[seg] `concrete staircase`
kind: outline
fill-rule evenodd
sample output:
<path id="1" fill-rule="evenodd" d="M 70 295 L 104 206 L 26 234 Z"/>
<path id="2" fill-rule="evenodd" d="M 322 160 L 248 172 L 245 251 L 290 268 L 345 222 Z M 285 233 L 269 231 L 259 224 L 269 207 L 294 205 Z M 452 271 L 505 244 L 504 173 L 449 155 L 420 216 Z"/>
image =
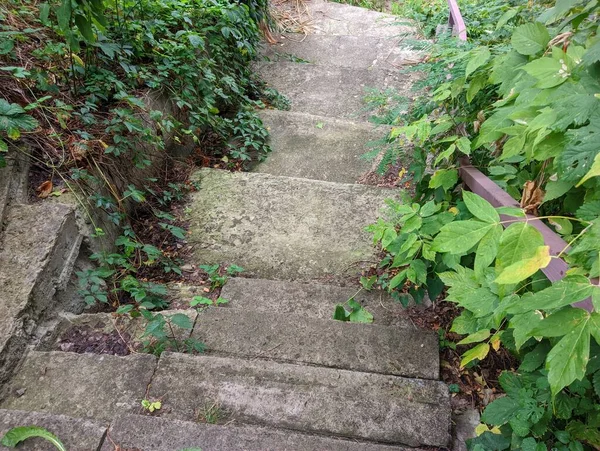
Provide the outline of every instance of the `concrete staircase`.
<path id="1" fill-rule="evenodd" d="M 365 86 L 409 92 L 411 81 L 396 69 L 415 56 L 400 46 L 399 34 L 410 32 L 391 16 L 344 5 L 314 0 L 307 3 L 314 35 L 286 35 L 282 42 L 264 49 L 269 59 L 256 64 L 265 80 L 292 100 L 291 112 L 267 110 L 260 113 L 271 132 L 273 154 L 251 173 L 234 173 L 202 168 L 193 176 L 201 187 L 188 204 L 190 228 L 189 243 L 195 264 L 236 264 L 245 268 L 244 277 L 231 279 L 220 294 L 230 303 L 197 311 L 185 309 L 194 326 L 179 338 L 195 338 L 207 344 L 205 355 L 165 352 L 158 358 L 149 354 L 104 355 L 56 351 L 73 329 L 126 333 L 134 343 L 141 335 L 139 320 L 121 324 L 110 314 L 69 315 L 56 328 L 50 341 L 22 357 L 30 330 L 68 274 L 80 243 L 71 208 L 55 204 L 22 205 L 14 202 L 2 212 L 7 221 L 0 252 L 0 284 L 9 278 L 23 280 L 17 292 L 0 293 L 0 301 L 11 315 L 0 322 L 0 359 L 21 360 L 13 374 L 6 372 L 0 405 L 0 435 L 12 426 L 34 424 L 51 429 L 66 443 L 68 450 L 113 450 L 174 451 L 194 447 L 204 450 L 406 450 L 410 447 L 446 448 L 450 440 L 450 410 L 448 389 L 439 379 L 438 343 L 435 334 L 417 329 L 391 299 L 377 292 L 362 292 L 351 282 L 361 266 L 378 260 L 365 226 L 375 221 L 387 199 L 396 196 L 394 191 L 355 183 L 370 167 L 361 157 L 367 143 L 385 133 L 367 122 L 362 101 Z M 375 315 L 373 325 L 333 321 L 334 306 L 353 297 Z M 177 305 L 188 306 L 193 295 L 203 293 L 201 287 L 175 285 L 170 292 Z M 151 416 L 141 408 L 141 399 L 162 400 L 162 408 Z M 219 424 L 207 424 L 207 410 L 216 409 Z M 42 442 L 31 441 L 24 449 L 50 449 Z M 16 243 L 27 242 L 27 249 L 15 249 Z M 281 58 L 277 53 L 288 53 L 298 58 Z"/>

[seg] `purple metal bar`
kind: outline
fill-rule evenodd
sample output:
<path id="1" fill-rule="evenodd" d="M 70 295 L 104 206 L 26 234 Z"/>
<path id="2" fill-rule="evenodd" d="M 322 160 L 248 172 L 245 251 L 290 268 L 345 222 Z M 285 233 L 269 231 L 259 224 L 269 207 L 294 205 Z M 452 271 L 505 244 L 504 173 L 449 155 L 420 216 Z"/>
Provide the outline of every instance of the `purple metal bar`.
<path id="1" fill-rule="evenodd" d="M 457 35 L 459 39 L 463 41 L 467 41 L 467 36 L 466 27 L 456 0 L 448 0 L 449 12 L 449 19 L 448 24 L 453 30 L 453 34 Z"/>
<path id="2" fill-rule="evenodd" d="M 460 177 L 471 190 L 471 191 L 487 200 L 491 204 L 495 207 L 506 206 L 515 207 L 519 207 L 519 203 L 490 179 L 477 169 L 471 165 L 470 160 L 465 157 L 460 160 L 459 171 Z M 504 227 L 508 227 L 511 223 L 518 222 L 527 222 L 541 232 L 545 242 L 550 248 L 550 255 L 556 256 L 568 249 L 568 245 L 560 236 L 534 215 L 527 215 L 523 218 L 518 218 L 501 215 L 501 219 Z M 568 269 L 568 265 L 561 258 L 553 258 L 548 266 L 541 271 L 553 282 L 560 280 L 564 278 Z M 591 312 L 594 308 L 590 298 L 572 305 Z"/>

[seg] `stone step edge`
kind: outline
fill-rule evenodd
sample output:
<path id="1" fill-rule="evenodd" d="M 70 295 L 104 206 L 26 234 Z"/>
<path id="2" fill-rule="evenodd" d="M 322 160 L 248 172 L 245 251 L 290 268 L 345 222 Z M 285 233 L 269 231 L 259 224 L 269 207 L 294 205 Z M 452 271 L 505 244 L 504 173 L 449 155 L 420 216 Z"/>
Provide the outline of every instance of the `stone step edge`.
<path id="1" fill-rule="evenodd" d="M 366 131 L 380 130 L 383 132 L 389 132 L 393 127 L 393 126 L 362 121 L 356 121 L 351 119 L 320 115 L 299 111 L 282 110 L 269 108 L 265 109 L 260 109 L 256 110 L 260 117 L 262 114 L 275 116 L 282 115 L 301 119 L 312 120 L 316 123 L 323 122 L 327 125 L 330 125 L 344 127 L 350 127 L 359 129 L 363 129 Z M 382 132 L 382 139 L 386 137 Z"/>
<path id="2" fill-rule="evenodd" d="M 300 432 L 287 429 L 263 426 L 258 429 L 250 425 L 221 425 L 163 418 L 159 416 L 135 414 L 120 414 L 108 423 L 87 418 L 82 418 L 65 415 L 23 410 L 0 409 L 0 437 L 10 429 L 29 425 L 43 427 L 53 434 L 69 449 L 79 449 L 84 443 L 92 449 L 106 451 L 114 451 L 116 446 L 122 446 L 125 442 L 126 449 L 140 445 L 139 435 L 146 436 L 141 439 L 145 442 L 155 440 L 157 435 L 174 434 L 180 437 L 183 431 L 187 432 L 183 441 L 190 444 L 185 438 L 192 434 L 204 439 L 202 443 L 196 443 L 209 451 L 216 451 L 216 447 L 205 448 L 207 440 L 213 439 L 215 446 L 225 440 L 232 442 L 240 442 L 238 450 L 245 449 L 259 437 L 262 445 L 266 435 L 269 442 L 275 445 L 281 440 L 281 446 L 287 445 L 290 438 L 294 441 L 304 441 L 303 446 L 333 446 L 338 451 L 357 451 L 361 450 L 374 451 L 404 451 L 399 448 L 383 444 L 375 444 L 370 442 L 345 440 L 330 436 Z M 422 451 L 412 448 L 405 451 Z M 144 430 L 144 426 L 149 427 L 151 431 Z M 29 446 L 36 442 L 28 441 Z M 130 431 L 134 427 L 134 434 Z M 164 447 L 161 451 L 167 451 Z"/>
<path id="3" fill-rule="evenodd" d="M 267 313 L 258 311 L 248 312 L 244 309 L 213 306 L 198 310 L 168 310 L 159 312 L 167 317 L 182 313 L 189 317 L 192 324 L 192 329 L 174 328 L 176 339 L 182 341 L 191 338 L 206 345 L 205 355 L 232 357 L 248 360 L 257 360 L 272 361 L 277 363 L 319 367 L 351 371 L 435 380 L 439 379 L 439 361 L 433 362 L 433 352 L 437 358 L 437 340 L 433 332 L 366 323 L 344 323 L 318 318 L 307 318 L 303 315 L 295 314 Z M 326 353 L 319 358 L 317 350 L 308 354 L 300 352 L 293 357 L 284 345 L 283 355 L 274 349 L 262 349 L 267 345 L 263 344 L 254 345 L 255 351 L 250 348 L 241 350 L 227 345 L 234 333 L 230 331 L 211 343 L 210 336 L 207 341 L 203 326 L 203 313 L 210 309 L 209 315 L 204 325 L 210 332 L 215 320 L 229 321 L 229 326 L 241 314 L 261 321 L 267 316 L 274 325 L 292 318 L 297 318 L 296 322 L 305 327 L 315 326 L 314 332 L 319 336 L 332 330 L 341 333 L 342 329 L 348 332 L 340 335 L 364 334 L 363 328 L 368 328 L 368 335 L 377 341 L 374 336 L 393 337 L 400 341 L 400 345 L 406 341 L 412 343 L 402 349 L 412 349 L 416 355 L 399 353 L 393 360 L 397 365 L 387 363 L 372 357 L 362 359 L 338 361 L 335 354 Z M 145 326 L 144 322 L 124 316 L 115 318 L 113 314 L 98 313 L 70 316 L 62 319 L 51 336 L 43 343 L 36 347 L 36 351 L 53 351 L 74 352 L 69 342 L 60 344 L 67 333 L 80 327 L 107 333 L 117 332 L 123 343 L 131 352 L 137 352 Z M 419 350 L 419 344 L 424 354 L 430 357 L 425 365 L 419 364 L 419 360 L 416 356 Z M 333 348 L 343 351 L 342 343 L 349 344 L 342 339 L 339 343 L 332 343 Z M 297 337 L 309 338 L 302 330 Z M 387 353 L 392 359 L 394 352 L 389 347 Z M 262 339 L 266 338 L 258 334 L 253 338 Z M 125 343 L 124 336 L 130 336 L 129 340 Z M 181 351 L 171 351 L 179 353 L 186 353 Z"/>
<path id="4" fill-rule="evenodd" d="M 212 173 L 221 173 L 228 176 L 232 179 L 239 178 L 246 178 L 249 180 L 253 178 L 258 179 L 277 179 L 282 181 L 287 180 L 292 180 L 299 183 L 307 185 L 316 185 L 355 190 L 360 190 L 385 193 L 389 192 L 391 197 L 395 197 L 393 193 L 397 192 L 397 187 L 390 188 L 361 184 L 324 181 L 325 180 L 310 179 L 299 177 L 281 176 L 257 172 L 231 172 L 223 169 L 219 169 L 204 167 L 194 171 L 190 177 L 194 181 L 200 181 Z M 194 194 L 196 195 L 201 192 L 201 190 Z"/>

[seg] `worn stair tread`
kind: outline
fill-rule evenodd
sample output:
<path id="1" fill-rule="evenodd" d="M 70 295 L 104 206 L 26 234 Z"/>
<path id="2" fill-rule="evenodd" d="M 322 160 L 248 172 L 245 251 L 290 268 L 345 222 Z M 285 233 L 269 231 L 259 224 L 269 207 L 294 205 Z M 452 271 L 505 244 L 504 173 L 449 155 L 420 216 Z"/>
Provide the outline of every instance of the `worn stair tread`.
<path id="1" fill-rule="evenodd" d="M 127 413 L 140 413 L 140 402 L 144 397 L 156 366 L 156 357 L 148 354 L 135 354 L 123 357 L 109 355 L 77 354 L 66 352 L 45 352 L 31 351 L 24 359 L 16 373 L 4 388 L 4 397 L 0 407 L 14 410 L 35 411 L 108 421 L 118 414 Z"/>
<path id="2" fill-rule="evenodd" d="M 422 53 L 412 49 L 402 44 L 404 37 L 393 36 L 389 37 L 381 37 L 311 34 L 306 35 L 290 33 L 285 33 L 277 37 L 278 43 L 266 44 L 261 50 L 262 55 L 271 61 L 283 61 L 288 60 L 322 65 L 361 69 L 373 67 L 380 67 L 388 69 L 397 69 L 403 66 L 414 64 L 422 59 Z"/>
<path id="3" fill-rule="evenodd" d="M 242 266 L 247 276 L 293 280 L 308 280 L 325 277 L 344 278 L 351 267 L 354 274 L 360 262 L 375 260 L 376 250 L 372 245 L 372 240 L 364 228 L 377 220 L 379 210 L 385 205 L 385 199 L 396 195 L 395 191 L 362 185 L 343 184 L 254 173 L 231 173 L 223 170 L 203 169 L 194 174 L 192 178 L 200 183 L 200 190 L 191 197 L 188 216 L 190 222 L 188 242 L 194 250 L 194 259 L 196 264 L 236 264 Z"/>
<path id="4" fill-rule="evenodd" d="M 294 15 L 298 21 L 308 27 L 310 33 L 336 35 L 372 36 L 378 37 L 403 35 L 408 34 L 412 35 L 416 34 L 415 28 L 409 24 L 409 21 L 392 15 L 374 11 L 364 8 L 322 0 L 311 0 L 302 4 L 303 8 L 300 15 L 296 11 Z"/>
<path id="5" fill-rule="evenodd" d="M 259 424 L 308 432 L 412 446 L 445 446 L 449 440 L 450 411 L 448 389 L 442 382 L 310 366 L 287 364 L 261 360 L 249 360 L 208 356 L 196 356 L 167 352 L 162 354 L 150 390 L 151 397 L 163 397 L 163 417 L 192 421 L 197 420 L 203 408 L 216 405 L 226 421 Z"/>
<path id="6" fill-rule="evenodd" d="M 80 418 L 73 418 L 68 416 L 43 413 L 0 409 L 0 437 L 3 437 L 6 432 L 14 427 L 29 426 L 33 425 L 44 428 L 59 438 L 68 451 L 88 451 L 99 450 L 103 442 L 107 429 L 107 425 L 101 422 Z M 25 449 L 29 451 L 56 451 L 56 447 L 48 441 L 41 438 L 30 438 L 16 449 Z M 0 444 L 0 450 L 15 449 L 6 447 Z"/>
<path id="7" fill-rule="evenodd" d="M 7 377 L 8 367 L 16 363 L 22 354 L 33 324 L 50 304 L 55 291 L 66 283 L 81 243 L 81 238 L 75 220 L 74 208 L 66 205 L 45 202 L 32 205 L 13 205 L 7 208 L 5 219 L 6 227 L 0 239 L 0 362 L 4 361 L 7 365 L 0 365 L 0 382 Z"/>
<path id="8" fill-rule="evenodd" d="M 391 70 L 380 68 L 367 68 L 361 69 L 281 61 L 256 63 L 256 70 L 267 84 L 289 98 L 291 102 L 291 111 L 361 121 L 367 121 L 371 113 L 366 110 L 364 99 L 370 89 L 378 92 L 390 89 L 397 94 L 409 97 L 415 96 L 411 86 L 418 76 L 416 73 L 401 73 L 397 70 Z"/>
<path id="9" fill-rule="evenodd" d="M 296 177 L 344 183 L 355 183 L 366 173 L 372 169 L 373 163 L 363 158 L 363 154 L 375 148 L 370 143 L 381 141 L 377 146 L 381 147 L 385 145 L 383 141 L 389 131 L 389 127 L 378 127 L 362 122 L 353 122 L 302 113 L 273 110 L 262 110 L 259 114 L 270 134 L 270 145 L 272 150 L 267 159 L 256 167 L 253 171 L 281 176 Z"/>
<path id="10" fill-rule="evenodd" d="M 333 320 L 333 313 L 336 305 L 345 303 L 352 297 L 356 300 L 374 316 L 374 324 L 393 326 L 403 328 L 415 329 L 414 325 L 408 316 L 405 308 L 398 302 L 393 301 L 387 293 L 379 290 L 366 291 L 355 285 L 343 287 L 327 284 L 294 282 L 264 279 L 257 279 L 242 277 L 229 278 L 222 290 L 220 296 L 230 301 L 221 308 L 232 308 L 262 312 L 300 315 L 310 318 L 317 318 Z M 189 306 L 194 296 L 202 296 L 206 294 L 203 286 L 187 285 L 179 283 L 171 283 L 169 287 L 169 297 L 172 303 L 180 307 Z"/>
<path id="11" fill-rule="evenodd" d="M 309 318 L 299 315 L 288 315 L 215 307 L 200 311 L 191 337 L 206 344 L 207 352 L 239 357 L 271 359 L 291 363 L 300 363 L 358 371 L 437 380 L 439 376 L 438 336 L 430 331 L 404 329 L 388 326 L 382 326 Z"/>
<path id="12" fill-rule="evenodd" d="M 114 443 L 124 449 L 139 449 L 145 451 L 171 451 L 197 447 L 205 451 L 305 451 L 309 450 L 348 451 L 419 451 L 412 448 L 410 450 L 386 445 L 367 443 L 298 433 L 257 426 L 202 424 L 184 421 L 137 415 L 127 415 L 116 418 L 111 424 L 109 434 L 111 441 L 106 440 L 101 451 L 115 451 Z"/>

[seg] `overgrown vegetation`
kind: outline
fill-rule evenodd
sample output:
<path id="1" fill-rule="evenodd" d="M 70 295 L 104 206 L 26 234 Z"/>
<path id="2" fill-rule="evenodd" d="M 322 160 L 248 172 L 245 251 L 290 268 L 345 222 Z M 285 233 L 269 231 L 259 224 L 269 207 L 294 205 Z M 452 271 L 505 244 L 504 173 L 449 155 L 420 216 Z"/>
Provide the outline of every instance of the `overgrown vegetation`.
<path id="1" fill-rule="evenodd" d="M 431 56 L 415 69 L 427 74 L 420 86 L 429 88 L 406 114 L 392 118 L 395 126 L 388 139 L 397 142 L 397 151 L 387 154 L 381 166 L 392 164 L 404 148 L 414 155 L 408 174 L 416 183 L 414 196 L 406 195 L 403 203 L 389 202 L 389 217 L 369 227 L 385 255 L 379 266 L 377 283 L 400 302 L 421 301 L 427 292 L 433 300 L 446 290 L 445 300 L 459 305 L 462 311 L 450 330 L 466 337 L 457 344 L 469 346 L 460 364 L 470 368 L 504 347 L 520 360 L 520 366 L 502 375 L 500 383 L 507 396 L 496 399 L 484 411 L 478 437 L 468 445 L 474 450 L 573 450 L 600 448 L 600 289 L 596 279 L 600 274 L 600 73 L 599 1 L 561 0 L 554 2 L 466 2 L 466 20 L 471 36 L 468 44 L 444 35 L 430 50 Z M 519 207 L 494 208 L 482 198 L 461 188 L 458 167 L 465 157 L 521 203 Z M 556 255 L 552 255 L 541 234 L 533 225 L 533 221 L 545 221 L 569 244 Z M 571 266 L 564 279 L 551 284 L 541 270 L 558 257 Z M 443 13 L 423 7 L 426 34 L 432 34 L 436 24 L 447 20 Z M 586 299 L 591 300 L 592 312 L 571 305 Z M 525 220 L 526 213 L 539 216 Z"/>
<path id="2" fill-rule="evenodd" d="M 3 87 L 0 103 L 0 166 L 6 166 L 6 155 L 26 153 L 48 178 L 44 185 L 45 196 L 70 191 L 90 217 L 96 238 L 104 236 L 111 227 L 121 231 L 114 248 L 90 256 L 98 267 L 79 273 L 81 293 L 88 304 L 106 304 L 121 314 L 146 315 L 155 333 L 172 323 L 148 312 L 168 308 L 165 285 L 148 281 L 150 274 L 181 275 L 178 260 L 156 243 L 151 242 L 143 233 L 160 235 L 160 244 L 182 241 L 187 233 L 169 207 L 197 187 L 186 182 L 185 173 L 174 181 L 164 175 L 174 166 L 167 157 L 169 148 L 191 149 L 190 163 L 240 170 L 250 161 L 263 159 L 269 151 L 266 131 L 254 109 L 263 106 L 261 83 L 250 73 L 249 62 L 255 57 L 260 25 L 266 20 L 266 1 L 241 2 L 225 0 L 115 0 L 51 0 L 44 2 L 25 0 L 9 0 L 0 4 L 0 81 Z M 270 90 L 264 100 L 285 105 L 285 99 Z M 52 188 L 58 178 L 63 189 Z M 147 231 L 149 220 L 157 230 Z M 214 289 L 223 281 L 213 281 Z M 105 227 L 97 221 L 106 219 Z"/>

